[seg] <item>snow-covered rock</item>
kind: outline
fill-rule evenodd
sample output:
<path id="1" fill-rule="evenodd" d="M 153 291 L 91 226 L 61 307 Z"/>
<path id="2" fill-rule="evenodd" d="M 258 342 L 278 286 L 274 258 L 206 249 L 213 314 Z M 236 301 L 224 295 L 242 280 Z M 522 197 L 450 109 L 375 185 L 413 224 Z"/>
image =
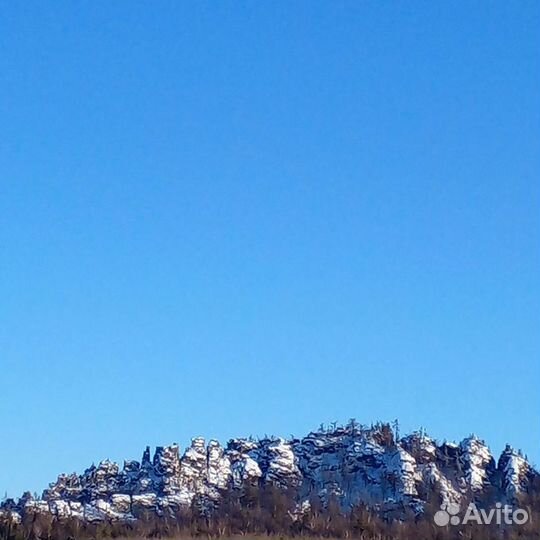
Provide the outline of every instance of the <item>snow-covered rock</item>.
<path id="1" fill-rule="evenodd" d="M 464 473 L 464 479 L 467 487 L 474 492 L 481 491 L 489 485 L 491 477 L 495 469 L 495 463 L 490 451 L 486 444 L 476 436 L 473 435 L 463 440 L 460 444 L 461 457 Z"/>
<path id="2" fill-rule="evenodd" d="M 29 494 L 24 494 L 18 502 L 6 501 L 0 507 L 0 513 L 19 519 L 27 513 L 47 513 L 60 519 L 73 517 L 88 521 L 129 521 L 150 513 L 174 516 L 179 509 L 189 507 L 193 502 L 211 509 L 228 489 L 240 489 L 247 483 L 254 486 L 268 484 L 281 488 L 293 488 L 297 495 L 299 509 L 308 508 L 308 502 L 317 496 L 324 505 L 333 499 L 345 508 L 360 502 L 380 508 L 409 508 L 416 512 L 421 511 L 424 503 L 435 492 L 442 503 L 459 502 L 466 493 L 479 497 L 489 489 L 499 491 L 500 500 L 511 499 L 524 490 L 537 474 L 521 454 L 507 447 L 496 464 L 487 446 L 474 435 L 456 444 L 446 442 L 439 444 L 422 432 L 415 432 L 397 441 L 389 426 L 381 424 L 367 428 L 353 422 L 347 426 L 315 431 L 300 439 L 266 438 L 261 440 L 233 439 L 223 448 L 215 439 L 206 444 L 203 438 L 194 438 L 182 455 L 177 444 L 156 448 L 153 456 L 147 446 L 140 461 L 126 461 L 121 469 L 116 463 L 106 460 L 90 467 L 81 474 L 62 474 L 44 492 L 42 498 L 36 500 Z"/>
<path id="3" fill-rule="evenodd" d="M 503 489 L 510 500 L 514 499 L 516 495 L 525 490 L 535 474 L 532 468 L 522 454 L 511 447 L 508 444 L 499 459 L 498 468 L 502 473 L 503 480 L 502 485 Z"/>

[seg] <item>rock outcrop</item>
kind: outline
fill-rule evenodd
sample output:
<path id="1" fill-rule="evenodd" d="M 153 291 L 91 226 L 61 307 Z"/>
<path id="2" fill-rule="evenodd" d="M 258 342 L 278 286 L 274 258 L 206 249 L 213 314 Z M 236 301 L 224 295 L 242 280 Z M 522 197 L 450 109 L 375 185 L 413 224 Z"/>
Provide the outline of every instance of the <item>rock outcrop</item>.
<path id="1" fill-rule="evenodd" d="M 521 454 L 508 446 L 496 462 L 485 443 L 473 435 L 456 444 L 437 442 L 422 432 L 415 432 L 398 440 L 388 424 L 380 424 L 367 428 L 351 422 L 348 426 L 317 430 L 300 439 L 265 438 L 261 440 L 233 439 L 224 448 L 215 439 L 206 444 L 203 438 L 195 438 L 181 456 L 178 445 L 157 447 L 153 455 L 147 446 L 140 461 L 126 461 L 122 468 L 107 459 L 79 474 L 61 474 L 37 500 L 26 492 L 18 501 L 6 500 L 0 508 L 0 512 L 9 513 L 17 520 L 30 513 L 48 513 L 59 518 L 72 517 L 91 522 L 106 520 L 131 521 L 148 511 L 160 515 L 170 515 L 192 504 L 195 498 L 211 508 L 230 490 L 240 489 L 247 484 L 258 486 L 271 484 L 282 489 L 293 488 L 300 507 L 317 496 L 324 505 L 333 499 L 346 508 L 361 502 L 379 508 L 398 508 L 421 512 L 427 500 L 435 494 L 442 503 L 457 503 L 464 497 L 479 497 L 488 492 L 502 502 L 511 502 L 528 487 L 538 474 Z"/>

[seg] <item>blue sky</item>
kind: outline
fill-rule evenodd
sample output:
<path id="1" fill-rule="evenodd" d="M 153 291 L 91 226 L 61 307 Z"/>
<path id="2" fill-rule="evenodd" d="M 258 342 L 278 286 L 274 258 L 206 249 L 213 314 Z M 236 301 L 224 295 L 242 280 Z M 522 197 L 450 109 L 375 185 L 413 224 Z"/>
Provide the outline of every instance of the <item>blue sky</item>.
<path id="1" fill-rule="evenodd" d="M 29 2 L 5 2 L 0 8 L 0 171 L 0 358 L 1 492 L 17 496 L 23 489 L 40 490 L 60 472 L 80 471 L 99 459 L 139 458 L 146 444 L 188 443 L 195 434 L 224 440 L 235 435 L 301 435 L 325 422 L 400 420 L 404 431 L 423 426 L 437 438 L 459 439 L 476 431 L 498 452 L 508 440 L 539 464 L 540 263 L 540 55 L 538 44 L 540 5 L 536 2 L 447 3 L 433 2 Z"/>

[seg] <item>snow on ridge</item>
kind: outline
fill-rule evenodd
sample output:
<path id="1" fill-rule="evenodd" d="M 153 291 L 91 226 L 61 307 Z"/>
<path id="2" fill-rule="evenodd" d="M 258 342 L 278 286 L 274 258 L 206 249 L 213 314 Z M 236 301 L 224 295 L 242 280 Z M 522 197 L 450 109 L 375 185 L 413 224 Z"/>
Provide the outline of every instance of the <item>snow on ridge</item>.
<path id="1" fill-rule="evenodd" d="M 226 490 L 240 487 L 246 482 L 254 485 L 271 484 L 281 488 L 290 486 L 296 488 L 299 507 L 316 494 L 324 504 L 334 497 L 346 507 L 361 502 L 370 505 L 405 505 L 417 511 L 422 508 L 428 491 L 436 489 L 442 502 L 458 502 L 468 490 L 480 495 L 489 487 L 497 487 L 496 474 L 503 478 L 500 498 L 510 499 L 525 488 L 536 474 L 523 456 L 507 446 L 496 465 L 488 446 L 476 436 L 467 437 L 457 445 L 446 443 L 439 444 L 423 432 L 414 432 L 397 441 L 389 425 L 379 424 L 368 428 L 354 424 L 312 432 L 300 439 L 266 438 L 261 440 L 233 439 L 224 447 L 217 441 L 195 437 L 182 454 L 177 444 L 156 448 L 152 460 L 149 447 L 145 450 L 141 461 L 127 460 L 122 468 L 107 459 L 85 470 L 82 474 L 60 475 L 37 501 L 26 493 L 18 502 L 8 501 L 0 509 L 21 516 L 27 513 L 48 513 L 60 517 L 75 517 L 88 521 L 112 520 L 123 521 L 133 520 L 145 510 L 164 516 L 190 505 L 196 496 L 216 503 Z"/>

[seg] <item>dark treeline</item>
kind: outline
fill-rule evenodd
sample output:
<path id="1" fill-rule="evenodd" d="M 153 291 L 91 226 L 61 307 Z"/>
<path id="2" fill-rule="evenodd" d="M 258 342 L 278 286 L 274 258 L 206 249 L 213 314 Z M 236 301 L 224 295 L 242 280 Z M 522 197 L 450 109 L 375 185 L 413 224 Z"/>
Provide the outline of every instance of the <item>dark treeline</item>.
<path id="1" fill-rule="evenodd" d="M 417 516 L 409 509 L 394 510 L 389 514 L 360 505 L 345 511 L 332 502 L 324 506 L 317 500 L 310 501 L 310 507 L 299 513 L 294 491 L 281 489 L 273 486 L 256 487 L 247 485 L 243 490 L 227 492 L 221 500 L 219 506 L 209 509 L 205 500 L 194 499 L 192 506 L 167 516 L 159 516 L 150 512 L 140 514 L 135 522 L 128 523 L 112 522 L 84 523 L 75 519 L 60 519 L 44 514 L 25 514 L 19 524 L 5 515 L 0 521 L 0 540 L 81 540 L 113 538 L 186 538 L 190 537 L 223 538 L 236 536 L 290 538 L 304 537 L 317 538 L 354 538 L 366 540 L 400 539 L 405 540 L 518 540 L 538 539 L 538 529 L 540 522 L 540 483 L 536 480 L 530 492 L 521 495 L 517 505 L 529 513 L 530 519 L 525 525 L 466 525 L 439 527 L 433 522 L 433 515 L 440 507 L 436 496 L 429 498 L 423 515 Z"/>

